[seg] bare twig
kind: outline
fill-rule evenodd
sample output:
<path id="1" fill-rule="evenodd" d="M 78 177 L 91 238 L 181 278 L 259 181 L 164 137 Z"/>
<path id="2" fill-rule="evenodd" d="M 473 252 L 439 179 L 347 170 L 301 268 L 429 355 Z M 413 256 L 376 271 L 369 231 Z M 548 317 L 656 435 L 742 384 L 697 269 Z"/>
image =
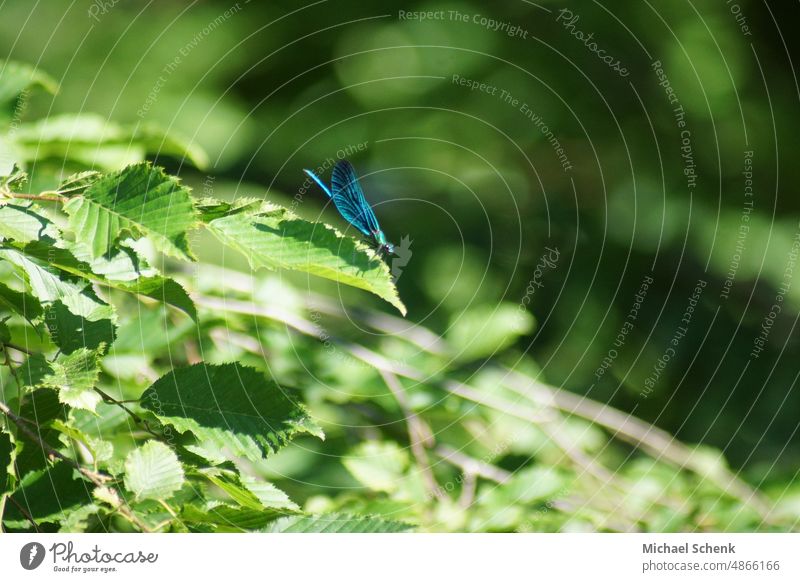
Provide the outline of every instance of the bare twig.
<path id="1" fill-rule="evenodd" d="M 118 400 L 108 394 L 98 387 L 94 387 L 94 389 L 103 399 L 107 403 L 116 405 L 123 409 L 136 423 L 142 425 L 144 431 L 145 431 L 157 439 L 161 439 L 161 436 L 151 429 L 148 422 L 142 418 L 125 405 L 125 402 L 131 402 Z"/>
<path id="2" fill-rule="evenodd" d="M 33 525 L 34 531 L 38 533 L 39 529 L 34 519 L 25 507 L 24 507 L 15 499 L 8 493 L 5 498 L 9 501 L 14 504 L 23 516 L 27 520 Z"/>
<path id="3" fill-rule="evenodd" d="M 32 352 L 26 348 L 24 348 L 15 344 L 11 343 L 3 343 L 4 347 L 10 348 L 28 355 L 32 355 Z"/>
<path id="4" fill-rule="evenodd" d="M 397 401 L 399 406 L 405 417 L 411 449 L 419 467 L 427 490 L 430 495 L 437 498 L 443 498 L 445 494 L 440 488 L 433 473 L 425 448 L 433 446 L 434 438 L 430 427 L 411 409 L 402 386 L 396 376 L 390 372 L 381 370 L 381 375 Z"/>
<path id="5" fill-rule="evenodd" d="M 73 466 L 77 470 L 98 486 L 101 486 L 112 480 L 112 477 L 88 469 L 82 466 L 73 459 L 67 457 L 46 443 L 41 437 L 28 427 L 29 421 L 17 415 L 4 403 L 0 401 L 0 412 L 4 413 L 17 427 L 44 450 L 49 458 L 62 460 Z"/>
<path id="6" fill-rule="evenodd" d="M 52 192 L 46 192 L 38 194 L 32 193 L 25 193 L 11 192 L 7 194 L 12 198 L 37 201 L 56 202 L 63 203 L 67 199 Z"/>
<path id="7" fill-rule="evenodd" d="M 72 466 L 96 486 L 110 489 L 107 484 L 115 479 L 111 476 L 85 468 L 81 464 L 57 451 L 41 439 L 42 438 L 27 426 L 30 421 L 17 415 L 4 403 L 0 401 L 0 412 L 4 413 L 17 427 L 31 439 L 38 444 L 51 460 L 58 459 L 67 463 Z M 115 497 L 120 501 L 114 509 L 129 521 L 144 531 L 150 531 L 147 525 L 138 518 L 130 507 L 114 491 Z"/>
<path id="8" fill-rule="evenodd" d="M 743 481 L 722 467 L 717 474 L 710 473 L 704 469 L 692 450 L 678 441 L 670 434 L 625 412 L 580 396 L 542 384 L 513 370 L 509 370 L 509 387 L 540 404 L 553 406 L 563 411 L 586 419 L 611 431 L 615 437 L 641 448 L 657 459 L 664 459 L 682 468 L 689 469 L 712 481 L 723 490 L 756 509 L 762 518 L 766 518 L 771 511 L 758 493 Z"/>
<path id="9" fill-rule="evenodd" d="M 441 444 L 436 447 L 436 453 L 444 460 L 460 468 L 464 474 L 473 474 L 500 484 L 505 484 L 513 475 L 509 472 L 496 466 L 474 458 L 463 453 L 447 445 Z"/>

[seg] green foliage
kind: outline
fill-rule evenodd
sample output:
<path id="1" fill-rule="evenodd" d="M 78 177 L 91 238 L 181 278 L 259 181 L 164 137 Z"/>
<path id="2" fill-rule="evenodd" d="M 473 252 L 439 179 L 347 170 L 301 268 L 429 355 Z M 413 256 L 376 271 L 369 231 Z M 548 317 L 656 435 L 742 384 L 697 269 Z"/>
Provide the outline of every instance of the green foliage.
<path id="1" fill-rule="evenodd" d="M 232 208 L 228 214 L 221 216 L 217 205 L 212 205 L 214 218 L 208 222 L 208 228 L 221 242 L 244 253 L 253 268 L 286 269 L 297 270 L 370 291 L 394 305 L 403 315 L 407 311 L 398 296 L 387 265 L 364 245 L 326 225 L 305 221 L 288 210 L 266 202 L 259 207 L 244 207 Z"/>
<path id="2" fill-rule="evenodd" d="M 217 50 L 195 50 L 143 108 L 154 71 L 120 62 L 148 40 L 154 62 L 171 62 L 177 49 L 169 36 L 151 38 L 175 17 L 167 5 L 134 22 L 109 14 L 77 55 L 60 34 L 64 82 L 54 102 L 55 83 L 32 66 L 0 63 L 0 527 L 9 531 L 340 532 L 459 531 L 722 531 L 798 529 L 800 500 L 790 446 L 796 431 L 794 373 L 768 362 L 764 389 L 718 357 L 696 356 L 700 329 L 714 351 L 736 336 L 729 353 L 738 361 L 763 319 L 740 316 L 737 306 L 772 303 L 774 290 L 739 286 L 763 278 L 765 288 L 781 285 L 796 220 L 754 210 L 735 288 L 741 293 L 715 311 L 699 301 L 696 322 L 659 387 L 665 398 L 633 399 L 686 309 L 681 287 L 707 263 L 707 278 L 726 276 L 742 219 L 739 175 L 724 180 L 722 202 L 700 187 L 688 205 L 673 111 L 646 62 L 635 85 L 653 126 L 630 106 L 605 119 L 593 91 L 580 91 L 556 59 L 519 48 L 523 41 L 474 26 L 382 20 L 336 31 L 310 48 L 330 52 L 332 65 L 295 78 L 263 103 L 261 73 L 245 58 L 216 63 Z M 701 177 L 730 166 L 736 125 L 739 116 L 770 117 L 747 91 L 739 109 L 707 42 L 675 12 L 671 24 L 713 79 L 710 108 L 701 86 L 672 72 L 690 66 L 666 35 L 653 35 L 653 54 L 665 61 L 687 111 Z M 397 293 L 393 261 L 317 218 L 336 219 L 323 194 L 299 191 L 302 171 L 363 140 L 355 159 L 382 225 L 393 242 L 414 240 Z M 439 79 L 442 39 L 474 50 L 449 53 L 447 67 L 523 98 L 559 137 L 579 173 L 561 172 L 547 136 L 503 99 Z M 640 283 L 640 270 L 657 280 L 618 359 L 599 383 L 592 374 L 614 341 Z M 770 340 L 790 339 L 800 286 L 793 284 Z M 0 41 L 41 49 L 14 15 L 1 21 Z M 231 18 L 203 43 L 250 35 L 251 18 Z M 484 55 L 529 62 L 553 94 Z M 298 52 L 274 72 L 289 79 L 319 59 L 313 50 Z M 748 131 L 749 146 L 767 157 L 775 144 L 768 131 Z M 62 21 L 63 8 L 40 2 L 36 27 Z M 742 53 L 722 34 L 733 74 L 745 74 Z M 684 446 L 665 427 L 692 443 L 714 433 L 719 448 Z M 587 7 L 581 21 L 617 43 L 625 36 L 607 34 Z M 179 22 L 205 27 L 208 12 L 188 10 Z M 774 434 L 761 434 L 780 408 L 784 426 Z M 566 54 L 581 59 L 581 48 L 565 33 Z M 209 162 L 198 143 L 213 153 L 213 176 L 197 172 Z M 604 95 L 621 86 L 629 100 L 630 83 L 603 82 Z M 654 126 L 662 155 L 646 155 Z M 763 437 L 763 450 L 750 461 L 747 446 Z M 631 28 L 645 10 L 629 3 Z M 326 106 L 297 106 L 326 93 Z M 703 312 L 730 327 L 704 326 Z M 686 402 L 707 390 L 720 398 Z M 379 124 L 361 113 L 380 108 Z M 268 4 L 249 3 L 248 11 L 268 11 Z M 624 413 L 632 409 L 661 428 Z M 793 81 L 773 94 L 792 95 Z M 602 142 L 586 148 L 587 131 Z M 299 149 L 298 136 L 316 135 Z M 332 128 L 332 109 L 344 120 Z M 558 241 L 562 256 L 545 249 Z M 58 31 L 77 30 L 66 20 Z"/>
<path id="3" fill-rule="evenodd" d="M 167 500 L 184 484 L 184 472 L 175 452 L 166 445 L 157 441 L 150 441 L 128 453 L 125 462 L 125 474 L 124 483 L 126 488 L 133 493 L 136 499 L 141 500 L 146 499 Z"/>
<path id="4" fill-rule="evenodd" d="M 142 396 L 143 406 L 154 413 L 162 423 L 168 424 L 180 432 L 191 432 L 197 441 L 186 448 L 215 462 L 234 459 L 242 456 L 256 462 L 284 446 L 299 433 L 310 433 L 322 437 L 321 430 L 316 426 L 303 409 L 290 398 L 282 387 L 266 380 L 260 371 L 236 363 L 220 365 L 197 364 L 187 368 L 177 368 L 156 381 Z"/>
<path id="5" fill-rule="evenodd" d="M 50 371 L 42 376 L 37 385 L 54 389 L 58 391 L 60 401 L 74 408 L 80 408 L 93 411 L 102 398 L 93 389 L 97 383 L 99 376 L 98 352 L 85 348 L 81 348 L 52 362 L 42 361 L 43 367 L 49 367 Z"/>
<path id="6" fill-rule="evenodd" d="M 67 114 L 55 116 L 24 126 L 15 134 L 14 139 L 24 161 L 40 158 L 62 159 L 69 157 L 89 165 L 97 165 L 105 169 L 112 170 L 122 164 L 135 162 L 147 153 L 152 153 L 184 159 L 201 168 L 208 164 L 207 156 L 201 149 L 183 139 L 168 135 L 158 127 L 151 124 L 145 124 L 141 127 L 124 127 L 93 114 Z"/>
<path id="7" fill-rule="evenodd" d="M 196 260 L 189 241 L 193 230 L 206 229 L 231 248 L 247 252 L 254 265 L 306 272 L 371 291 L 403 309 L 386 265 L 362 245 L 324 225 L 306 221 L 275 205 L 245 198 L 233 203 L 197 198 L 179 179 L 141 159 L 148 151 L 205 164 L 205 155 L 191 144 L 170 136 L 151 124 L 125 128 L 93 115 L 64 115 L 16 125 L 0 142 L 15 158 L 0 178 L 0 343 L 5 368 L 0 386 L 0 521 L 3 530 L 118 531 L 232 531 L 316 527 L 313 521 L 277 522 L 286 515 L 305 517 L 300 505 L 264 475 L 265 463 L 300 436 L 324 437 L 291 384 L 268 379 L 266 370 L 212 356 L 213 361 L 191 364 L 185 356 L 198 339 L 205 344 L 221 323 L 214 312 L 199 310 L 185 278 L 162 274 L 155 264 L 172 265 L 167 259 Z M 24 66 L 7 65 L 0 75 L 0 105 L 14 102 L 33 84 L 53 89 L 49 79 Z M 335 530 L 398 528 L 391 521 L 334 518 Z M 47 160 L 63 160 L 75 172 L 65 177 L 38 171 L 31 181 L 23 168 L 35 161 L 48 169 Z"/>
<path id="8" fill-rule="evenodd" d="M 261 531 L 268 533 L 398 533 L 410 530 L 411 526 L 407 524 L 366 517 L 362 517 L 351 515 L 340 515 L 332 514 L 323 516 L 311 517 L 298 516 L 281 518 L 272 523 Z"/>
<path id="9" fill-rule="evenodd" d="M 94 182 L 80 194 L 69 199 L 64 206 L 64 211 L 69 215 L 71 228 L 76 234 L 78 242 L 87 245 L 93 259 L 106 255 L 119 244 L 123 233 L 135 239 L 146 237 L 161 251 L 172 256 L 189 260 L 193 258 L 188 245 L 187 231 L 195 226 L 196 218 L 190 193 L 179 182 L 147 164 L 137 164 L 111 174 Z"/>

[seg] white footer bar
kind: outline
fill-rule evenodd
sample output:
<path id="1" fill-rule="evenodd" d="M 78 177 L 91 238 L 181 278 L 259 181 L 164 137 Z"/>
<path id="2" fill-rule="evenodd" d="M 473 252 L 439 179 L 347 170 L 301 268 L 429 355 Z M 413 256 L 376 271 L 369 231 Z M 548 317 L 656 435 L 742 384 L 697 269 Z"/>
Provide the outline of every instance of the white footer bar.
<path id="1" fill-rule="evenodd" d="M 227 580 L 232 579 L 358 581 L 431 580 L 519 580 L 577 579 L 644 580 L 752 580 L 765 581 L 800 580 L 800 534 L 352 534 L 93 534 L 71 535 L 43 534 L 4 534 L 0 536 L 0 579 L 13 580 L 87 579 L 123 581 L 199 575 Z"/>

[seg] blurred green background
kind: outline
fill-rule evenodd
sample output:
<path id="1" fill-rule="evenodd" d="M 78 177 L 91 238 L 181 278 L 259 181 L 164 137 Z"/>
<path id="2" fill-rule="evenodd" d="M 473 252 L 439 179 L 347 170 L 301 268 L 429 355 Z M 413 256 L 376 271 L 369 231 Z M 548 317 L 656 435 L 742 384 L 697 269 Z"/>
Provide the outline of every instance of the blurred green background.
<path id="1" fill-rule="evenodd" d="M 89 111 L 123 124 L 157 123 L 192 140 L 209 154 L 209 167 L 200 170 L 171 157 L 158 160 L 201 192 L 205 187 L 222 197 L 260 196 L 291 206 L 302 216 L 346 227 L 318 190 L 303 191 L 303 168 L 318 168 L 342 151 L 353 162 L 386 233 L 395 244 L 408 236 L 412 255 L 397 283 L 412 323 L 422 323 L 464 349 L 458 364 L 478 371 L 486 357 L 535 370 L 544 381 L 633 413 L 687 442 L 715 446 L 752 484 L 778 488 L 793 482 L 800 463 L 798 427 L 800 347 L 795 329 L 800 307 L 800 274 L 791 271 L 792 243 L 798 231 L 798 82 L 789 60 L 796 55 L 797 36 L 786 33 L 799 14 L 789 3 L 650 3 L 416 2 L 178 2 L 5 2 L 0 21 L 0 51 L 6 58 L 33 63 L 62 83 L 58 96 L 32 95 L 27 117 Z M 383 311 L 391 308 L 358 291 L 334 290 L 345 309 L 369 302 Z M 751 353 L 778 294 L 780 306 L 757 358 Z M 220 254 L 203 238 L 203 256 L 241 269 L 243 260 Z M 699 279 L 706 282 L 687 325 L 682 322 Z M 635 321 L 627 318 L 643 283 L 652 277 Z M 752 151 L 752 197 L 745 192 L 747 153 Z M 607 53 L 629 73 L 623 77 L 600 58 Z M 323 282 L 294 279 L 315 290 L 334 289 Z M 405 18 L 407 12 L 434 12 L 425 20 Z M 549 249 L 557 249 L 557 260 L 541 267 Z M 473 90 L 455 78 L 487 84 Z M 678 127 L 677 107 L 683 107 L 685 127 Z M 658 367 L 671 345 L 668 364 Z"/>

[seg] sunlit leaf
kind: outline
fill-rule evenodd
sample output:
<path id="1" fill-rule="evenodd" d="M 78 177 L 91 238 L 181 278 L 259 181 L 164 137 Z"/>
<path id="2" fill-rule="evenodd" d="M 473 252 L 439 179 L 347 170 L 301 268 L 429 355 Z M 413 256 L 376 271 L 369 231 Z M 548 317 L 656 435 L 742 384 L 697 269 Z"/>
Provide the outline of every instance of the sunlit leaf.
<path id="1" fill-rule="evenodd" d="M 364 244 L 340 233 L 330 226 L 301 219 L 287 209 L 265 202 L 257 212 L 238 212 L 211 220 L 207 225 L 210 231 L 225 244 L 238 250 L 246 256 L 253 268 L 284 269 L 295 270 L 330 279 L 340 283 L 369 291 L 388 301 L 404 314 L 406 310 L 397 293 L 389 268 L 386 263 Z"/>

